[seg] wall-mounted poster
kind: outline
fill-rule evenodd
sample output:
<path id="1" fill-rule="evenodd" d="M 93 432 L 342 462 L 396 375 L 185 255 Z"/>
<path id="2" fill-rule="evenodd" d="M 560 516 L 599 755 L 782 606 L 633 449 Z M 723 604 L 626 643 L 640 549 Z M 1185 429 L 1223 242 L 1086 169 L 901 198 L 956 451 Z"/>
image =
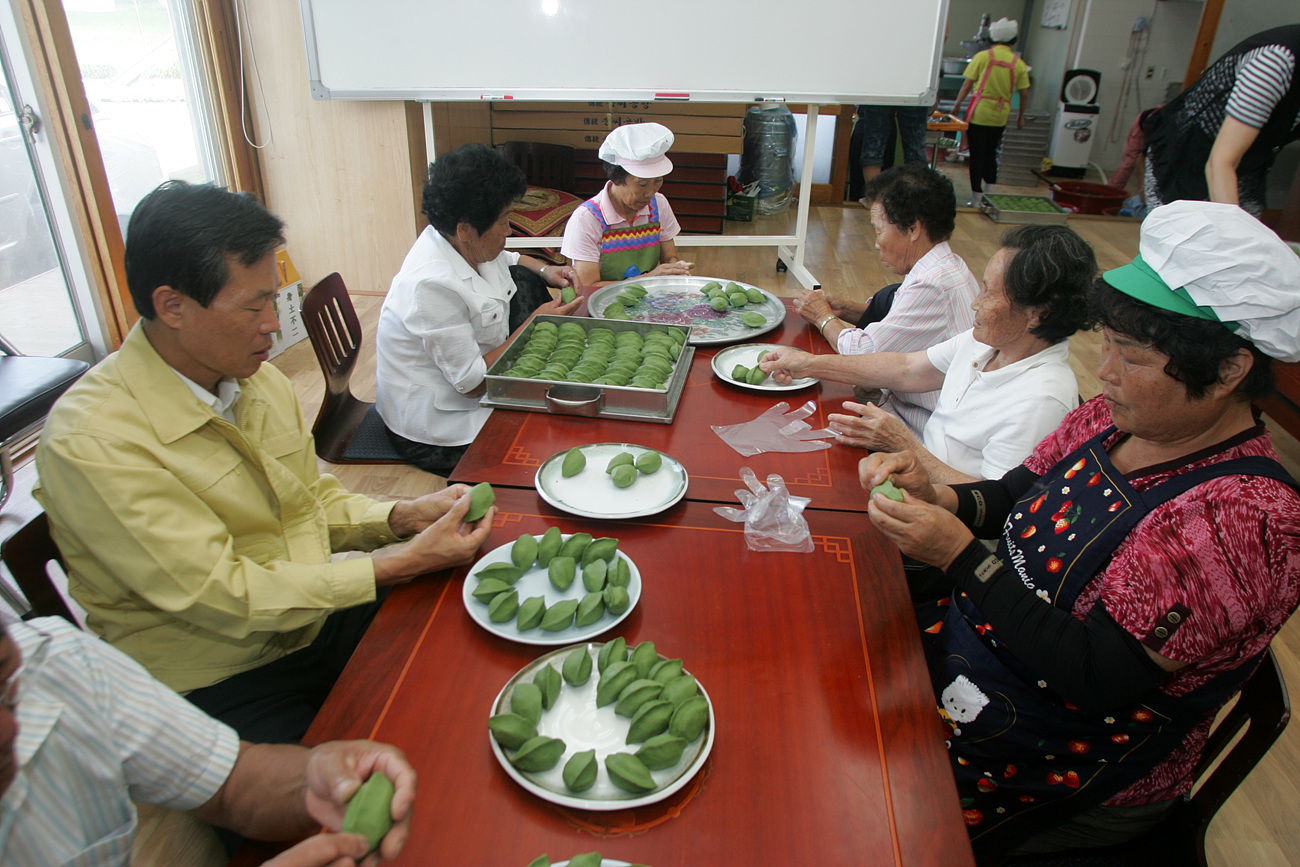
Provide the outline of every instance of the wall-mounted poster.
<path id="1" fill-rule="evenodd" d="M 1070 0 L 1046 0 L 1043 11 L 1041 23 L 1042 28 L 1063 30 L 1067 27 L 1070 8 Z"/>

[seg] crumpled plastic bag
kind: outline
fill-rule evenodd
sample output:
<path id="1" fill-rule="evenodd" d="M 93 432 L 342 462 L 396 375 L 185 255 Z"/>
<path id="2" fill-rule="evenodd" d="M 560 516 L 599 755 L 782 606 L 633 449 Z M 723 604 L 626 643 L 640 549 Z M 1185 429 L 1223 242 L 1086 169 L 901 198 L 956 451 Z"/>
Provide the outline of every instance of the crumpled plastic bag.
<path id="1" fill-rule="evenodd" d="M 835 437 L 835 433 L 829 429 L 813 430 L 804 419 L 815 411 L 816 405 L 810 400 L 798 409 L 789 412 L 789 404 L 784 401 L 778 403 L 753 420 L 739 424 L 722 426 L 711 426 L 714 432 L 741 455 L 746 457 L 765 452 L 803 452 L 830 448 L 832 444 L 824 440 Z"/>
<path id="2" fill-rule="evenodd" d="M 774 474 L 768 475 L 766 487 L 760 482 L 752 469 L 746 466 L 741 468 L 740 475 L 748 489 L 738 489 L 735 493 L 744 508 L 726 507 L 715 507 L 714 512 L 730 521 L 745 523 L 744 533 L 748 549 L 756 551 L 781 551 L 812 552 L 814 547 L 806 520 L 801 513 L 811 499 L 790 495 L 781 476 Z"/>

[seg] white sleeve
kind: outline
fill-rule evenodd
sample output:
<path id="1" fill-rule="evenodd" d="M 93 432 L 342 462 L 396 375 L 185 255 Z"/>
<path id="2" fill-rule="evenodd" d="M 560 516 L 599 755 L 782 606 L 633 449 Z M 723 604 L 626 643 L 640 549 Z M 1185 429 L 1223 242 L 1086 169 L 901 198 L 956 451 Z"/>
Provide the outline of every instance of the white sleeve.
<path id="1" fill-rule="evenodd" d="M 926 350 L 928 360 L 933 367 L 946 375 L 949 369 L 961 343 L 968 338 L 969 332 L 963 332 Z"/>
<path id="2" fill-rule="evenodd" d="M 461 394 L 472 390 L 483 381 L 487 369 L 477 336 L 476 319 L 483 319 L 497 311 L 497 302 L 484 298 L 482 310 L 472 310 L 467 307 L 465 297 L 431 280 L 422 280 L 414 293 L 415 305 L 412 315 L 407 317 L 405 324 L 413 336 L 420 340 L 424 350 L 447 381 Z"/>
<path id="3" fill-rule="evenodd" d="M 1041 441 L 1058 427 L 1068 412 L 1075 408 L 1077 401 L 1063 402 L 1057 397 L 1049 394 L 1039 394 L 1029 399 L 1013 402 L 992 433 L 982 452 L 981 476 L 986 479 L 998 479 L 1025 461 Z"/>

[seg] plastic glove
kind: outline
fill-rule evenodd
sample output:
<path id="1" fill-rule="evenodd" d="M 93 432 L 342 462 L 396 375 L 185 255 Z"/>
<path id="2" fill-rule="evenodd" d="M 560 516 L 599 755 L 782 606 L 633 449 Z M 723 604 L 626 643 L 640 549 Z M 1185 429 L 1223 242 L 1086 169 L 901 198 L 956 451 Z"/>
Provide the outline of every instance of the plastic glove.
<path id="1" fill-rule="evenodd" d="M 749 422 L 724 426 L 711 426 L 713 431 L 729 445 L 744 457 L 766 452 L 803 452 L 830 448 L 832 444 L 823 440 L 835 438 L 835 433 L 828 429 L 812 430 L 810 425 L 802 420 L 816 411 L 815 404 L 810 400 L 797 410 L 789 411 L 789 404 L 782 401 Z"/>
<path id="2" fill-rule="evenodd" d="M 746 543 L 750 550 L 811 552 L 814 548 L 807 523 L 801 513 L 811 500 L 807 498 L 791 496 L 781 476 L 774 474 L 768 476 L 766 489 L 750 467 L 741 467 L 740 476 L 749 489 L 738 489 L 735 493 L 744 508 L 726 507 L 714 507 L 715 513 L 733 522 L 744 522 Z"/>

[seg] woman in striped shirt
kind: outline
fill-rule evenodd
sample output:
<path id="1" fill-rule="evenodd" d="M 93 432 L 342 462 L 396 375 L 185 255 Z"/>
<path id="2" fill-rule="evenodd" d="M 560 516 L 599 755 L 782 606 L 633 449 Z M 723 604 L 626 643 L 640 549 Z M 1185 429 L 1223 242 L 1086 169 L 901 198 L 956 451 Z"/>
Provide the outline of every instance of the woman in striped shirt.
<path id="1" fill-rule="evenodd" d="M 1258 216 L 1265 205 L 1265 180 L 1278 148 L 1300 137 L 1300 81 L 1295 60 L 1300 53 L 1300 24 L 1263 31 L 1234 46 L 1185 91 L 1160 110 L 1153 113 L 1144 126 L 1148 133 L 1145 197 L 1150 208 L 1181 199 L 1206 200 L 1238 205 Z"/>

